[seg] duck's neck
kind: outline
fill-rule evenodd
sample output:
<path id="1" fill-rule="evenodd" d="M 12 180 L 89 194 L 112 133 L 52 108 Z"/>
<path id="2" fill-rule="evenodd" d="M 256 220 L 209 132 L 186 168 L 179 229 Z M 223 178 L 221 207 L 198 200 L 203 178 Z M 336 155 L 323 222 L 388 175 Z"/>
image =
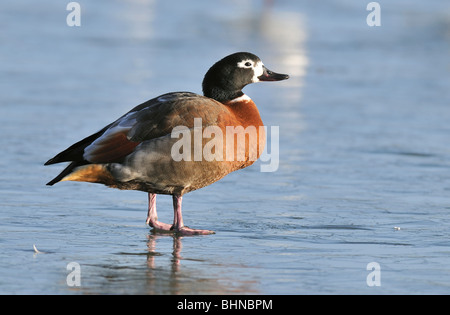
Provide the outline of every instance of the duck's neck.
<path id="1" fill-rule="evenodd" d="M 246 103 L 251 101 L 254 104 L 251 98 L 247 95 L 243 93 L 241 93 L 243 94 L 224 103 L 227 105 L 230 105 L 238 103 L 244 102 Z"/>
<path id="2" fill-rule="evenodd" d="M 226 103 L 242 96 L 245 95 L 241 90 L 234 90 L 236 91 L 227 90 L 217 87 L 205 85 L 203 89 L 204 96 L 211 98 L 222 103 Z"/>

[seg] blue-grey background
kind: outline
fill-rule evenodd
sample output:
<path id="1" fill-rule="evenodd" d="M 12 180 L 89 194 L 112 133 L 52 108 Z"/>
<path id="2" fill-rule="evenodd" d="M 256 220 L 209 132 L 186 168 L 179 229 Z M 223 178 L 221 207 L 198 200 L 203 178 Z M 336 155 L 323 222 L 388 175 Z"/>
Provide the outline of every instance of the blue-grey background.
<path id="1" fill-rule="evenodd" d="M 68 27 L 65 0 L 23 1 L 2 1 L 0 11 L 0 294 L 444 294 L 450 291 L 450 4 L 446 1 L 381 1 L 381 26 L 369 27 L 366 22 L 368 1 L 335 0 L 321 1 L 258 0 L 188 1 L 160 0 L 81 1 L 81 27 Z M 261 173 L 259 164 L 232 174 L 211 186 L 184 196 L 184 221 L 189 226 L 216 230 L 215 236 L 175 238 L 167 235 L 153 235 L 145 224 L 147 197 L 143 192 L 113 190 L 96 184 L 64 182 L 49 188 L 45 184 L 65 166 L 43 167 L 44 162 L 68 146 L 103 127 L 139 103 L 166 92 L 185 90 L 200 93 L 203 75 L 214 62 L 235 51 L 250 51 L 260 56 L 269 69 L 291 75 L 289 81 L 253 84 L 243 90 L 258 104 L 265 126 L 279 126 L 279 167 L 276 172 Z M 172 219 L 172 202 L 169 196 L 158 197 L 159 219 L 169 223 Z M 69 287 L 66 281 L 70 261 L 81 265 L 81 287 Z M 380 264 L 381 286 L 368 286 L 366 265 L 372 261 Z M 43 253 L 34 253 L 33 244 Z"/>

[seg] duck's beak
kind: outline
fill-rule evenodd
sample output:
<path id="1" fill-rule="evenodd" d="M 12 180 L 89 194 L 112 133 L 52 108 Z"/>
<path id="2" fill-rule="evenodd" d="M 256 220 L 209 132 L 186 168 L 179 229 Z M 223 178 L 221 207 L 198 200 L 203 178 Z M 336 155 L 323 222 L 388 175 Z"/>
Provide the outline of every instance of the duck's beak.
<path id="1" fill-rule="evenodd" d="M 281 74 L 273 72 L 265 67 L 264 65 L 263 67 L 263 74 L 258 77 L 259 80 L 262 81 L 279 81 L 284 80 L 289 78 L 289 75 L 285 74 Z"/>

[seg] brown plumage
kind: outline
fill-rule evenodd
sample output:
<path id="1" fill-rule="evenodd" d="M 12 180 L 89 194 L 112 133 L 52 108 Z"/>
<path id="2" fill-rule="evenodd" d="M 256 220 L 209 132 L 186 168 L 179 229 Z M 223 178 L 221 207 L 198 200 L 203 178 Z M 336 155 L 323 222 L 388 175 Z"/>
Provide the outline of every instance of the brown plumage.
<path id="1" fill-rule="evenodd" d="M 74 144 L 45 163 L 45 165 L 63 162 L 72 162 L 47 185 L 52 185 L 60 181 L 81 181 L 105 184 L 110 187 L 122 189 L 140 190 L 149 193 L 149 207 L 147 223 L 157 230 L 170 230 L 185 235 L 213 233 L 207 230 L 195 230 L 184 226 L 181 213 L 181 198 L 186 193 L 210 185 L 233 171 L 249 166 L 260 156 L 264 147 L 265 138 L 263 124 L 256 106 L 252 100 L 241 92 L 242 88 L 249 83 L 261 81 L 275 81 L 287 79 L 288 75 L 282 75 L 271 72 L 265 68 L 259 58 L 249 53 L 236 53 L 217 62 L 206 74 L 203 84 L 204 96 L 188 92 L 177 92 L 165 94 L 150 100 L 136 107 L 98 132 Z M 156 220 L 156 194 L 169 194 L 174 196 L 174 225 L 168 225 Z M 221 132 L 223 137 L 233 137 L 233 143 L 227 145 L 227 140 L 219 141 L 214 148 L 215 159 L 211 160 L 199 154 L 197 141 L 201 141 L 200 149 L 207 147 L 211 138 L 203 137 L 205 130 Z M 179 137 L 174 137 L 173 132 L 181 127 L 183 139 L 190 146 L 183 146 L 183 150 L 191 151 L 181 160 L 175 159 L 173 150 L 180 142 Z"/>

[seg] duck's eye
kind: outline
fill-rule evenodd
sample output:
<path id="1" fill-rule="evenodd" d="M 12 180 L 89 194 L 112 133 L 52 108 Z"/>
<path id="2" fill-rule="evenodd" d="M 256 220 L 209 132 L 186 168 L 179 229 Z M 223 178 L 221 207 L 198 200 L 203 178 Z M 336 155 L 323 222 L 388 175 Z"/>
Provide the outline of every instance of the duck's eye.
<path id="1" fill-rule="evenodd" d="M 252 60 L 248 59 L 244 60 L 243 60 L 237 63 L 237 66 L 241 68 L 247 68 L 245 69 L 252 68 L 254 66 L 254 62 Z"/>

